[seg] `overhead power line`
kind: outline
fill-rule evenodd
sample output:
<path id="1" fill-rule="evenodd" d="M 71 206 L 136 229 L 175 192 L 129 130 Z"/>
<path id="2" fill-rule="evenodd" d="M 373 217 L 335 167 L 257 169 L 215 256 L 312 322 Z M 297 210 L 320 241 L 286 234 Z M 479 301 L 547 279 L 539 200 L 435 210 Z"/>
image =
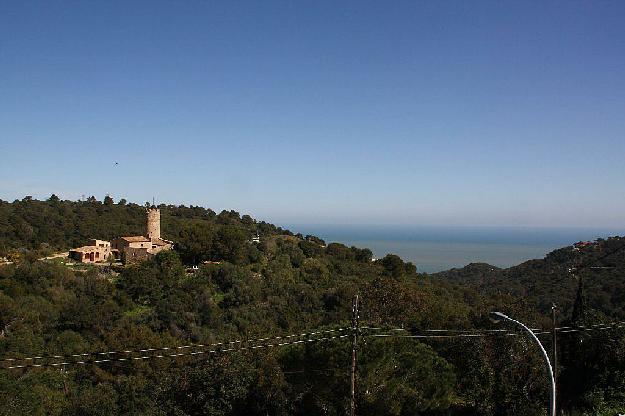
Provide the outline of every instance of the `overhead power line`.
<path id="1" fill-rule="evenodd" d="M 425 334 L 414 334 L 412 335 L 429 336 L 426 334 L 435 333 L 471 334 L 476 334 L 489 333 L 494 334 L 509 333 L 510 329 L 488 329 L 475 328 L 471 329 L 427 329 L 417 330 L 417 332 L 421 332 Z M 625 321 L 616 321 L 614 322 L 603 323 L 591 325 L 564 326 L 554 328 L 558 331 L 563 332 L 575 329 L 576 330 L 591 330 L 603 328 L 625 327 Z M 374 331 L 382 331 L 405 332 L 410 331 L 404 328 L 386 327 L 379 327 L 363 326 L 359 328 Z M 548 332 L 549 330 L 541 328 L 532 328 L 531 330 L 536 333 Z"/>
<path id="2" fill-rule="evenodd" d="M 519 336 L 523 334 L 517 333 L 471 333 L 459 334 L 437 335 L 425 335 L 421 334 L 411 335 L 404 335 L 395 333 L 393 334 L 376 334 L 364 335 L 367 337 L 394 338 L 402 338 L 425 339 L 442 339 L 465 338 L 482 338 L 496 336 Z M 547 331 L 543 332 L 535 332 L 536 335 L 543 335 L 550 334 L 550 332 Z"/>
<path id="3" fill-rule="evenodd" d="M 353 335 L 353 327 L 333 328 L 280 336 L 228 341 L 209 344 L 191 344 L 179 346 L 120 350 L 114 351 L 87 352 L 67 355 L 36 356 L 20 358 L 15 357 L 0 359 L 0 363 L 12 364 L 1 369 L 9 369 L 66 366 L 71 365 L 99 364 L 111 362 L 129 362 L 157 358 L 171 358 L 206 354 L 221 353 L 287 346 L 312 342 L 346 338 Z M 520 336 L 521 334 L 502 329 L 431 329 L 423 330 L 421 334 L 410 333 L 404 328 L 361 326 L 358 331 L 384 331 L 384 333 L 375 333 L 361 334 L 366 337 L 383 338 L 434 339 L 465 339 L 504 336 Z M 579 332 L 601 331 L 625 328 L 625 321 L 601 324 L 557 327 L 555 332 L 563 334 Z M 532 329 L 537 336 L 552 335 L 552 331 L 541 329 Z M 317 337 L 321 334 L 340 334 L 333 336 Z M 125 357 L 111 357 L 111 355 L 128 355 Z M 55 362 L 39 362 L 47 360 L 55 360 Z M 133 358 L 132 354 L 141 354 Z M 87 357 L 99 356 L 92 358 Z"/>
<path id="4" fill-rule="evenodd" d="M 423 330 L 421 334 L 404 334 L 408 330 L 401 328 L 386 328 L 362 327 L 371 330 L 375 330 L 394 331 L 382 334 L 378 333 L 364 335 L 368 337 L 376 337 L 387 338 L 391 337 L 404 338 L 427 339 L 471 338 L 494 336 L 518 336 L 521 334 L 507 330 L 473 329 L 469 330 L 447 329 Z M 562 327 L 555 328 L 557 333 L 587 332 L 591 331 L 606 330 L 625 328 L 625 322 L 612 322 L 614 323 L 592 325 L 588 326 Z M 552 330 L 542 329 L 531 329 L 535 334 L 540 336 L 547 335 L 552 335 Z"/>
<path id="5" fill-rule="evenodd" d="M 331 337 L 313 338 L 287 342 L 281 342 L 273 344 L 262 344 L 250 346 L 243 346 L 221 349 L 194 351 L 170 354 L 146 355 L 137 357 L 119 358 L 95 359 L 89 360 L 46 363 L 34 363 L 15 365 L 2 368 L 6 369 L 18 369 L 29 368 L 52 367 L 63 367 L 73 365 L 101 364 L 113 362 L 126 362 L 139 361 L 151 359 L 160 359 L 173 358 L 185 356 L 193 356 L 243 351 L 260 349 L 265 348 L 275 348 L 295 345 L 316 342 L 336 340 L 347 338 L 350 334 L 336 335 Z"/>
<path id="6" fill-rule="evenodd" d="M 615 322 L 603 323 L 591 325 L 584 325 L 568 326 L 558 327 L 555 329 L 559 330 L 578 329 L 589 329 L 602 327 L 620 325 L 625 325 L 625 321 L 617 321 Z"/>
<path id="7" fill-rule="evenodd" d="M 48 360 L 52 359 L 61 360 L 94 356 L 92 355 L 105 356 L 123 354 L 146 353 L 161 351 L 166 351 L 181 350 L 195 348 L 206 348 L 230 345 L 241 345 L 253 343 L 263 343 L 267 341 L 275 341 L 314 336 L 321 334 L 340 332 L 347 331 L 352 328 L 349 327 L 333 329 L 320 330 L 304 333 L 297 333 L 281 336 L 229 341 L 207 344 L 190 344 L 179 346 L 135 349 L 128 349 L 111 351 L 88 352 L 64 355 L 35 356 L 22 358 L 16 357 L 6 358 L 0 359 L 0 363 L 5 362 L 30 361 L 41 360 Z"/>
<path id="8" fill-rule="evenodd" d="M 558 330 L 559 333 L 563 334 L 577 332 L 585 332 L 594 331 L 609 330 L 616 329 L 625 328 L 625 324 L 621 324 L 617 325 L 608 326 L 596 327 L 592 328 L 590 327 L 574 329 L 566 329 Z"/>
<path id="9" fill-rule="evenodd" d="M 424 329 L 418 331 L 428 333 L 442 333 L 446 332 L 453 333 L 493 333 L 510 332 L 506 329 Z M 379 330 L 403 332 L 407 332 L 408 330 L 404 328 L 380 327 L 361 327 L 362 329 L 373 330 Z M 541 331 L 541 329 L 535 329 L 535 331 Z"/>

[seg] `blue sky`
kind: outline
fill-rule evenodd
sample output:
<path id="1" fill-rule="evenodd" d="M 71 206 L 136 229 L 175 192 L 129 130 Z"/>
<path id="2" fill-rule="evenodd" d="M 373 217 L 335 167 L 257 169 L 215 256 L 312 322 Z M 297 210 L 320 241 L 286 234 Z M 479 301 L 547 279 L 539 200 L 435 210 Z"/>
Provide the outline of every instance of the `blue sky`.
<path id="1" fill-rule="evenodd" d="M 151 200 L 233 209 L 279 223 L 334 223 L 500 225 L 623 226 L 625 214 L 625 1 L 369 2 L 365 1 L 169 2 L 53 2 L 0 2 L 0 199 L 11 200 L 28 195 L 44 198 L 53 193 L 72 200 L 84 195 L 123 197 L 136 202 Z"/>

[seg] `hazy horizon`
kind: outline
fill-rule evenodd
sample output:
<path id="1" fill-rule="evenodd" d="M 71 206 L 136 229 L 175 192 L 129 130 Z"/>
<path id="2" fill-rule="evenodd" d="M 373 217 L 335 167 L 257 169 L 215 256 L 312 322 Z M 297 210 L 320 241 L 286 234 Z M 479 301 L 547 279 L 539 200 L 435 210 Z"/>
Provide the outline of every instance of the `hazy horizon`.
<path id="1" fill-rule="evenodd" d="M 625 227 L 617 228 L 554 227 L 450 226 L 388 225 L 284 224 L 290 231 L 314 235 L 325 239 L 326 243 L 337 242 L 352 246 L 371 249 L 376 257 L 380 258 L 388 254 L 397 254 L 405 260 L 413 262 L 420 271 L 431 273 L 465 266 L 470 263 L 481 262 L 504 268 L 514 266 L 531 259 L 540 259 L 553 250 L 574 244 L 574 242 L 625 235 Z"/>
<path id="2" fill-rule="evenodd" d="M 184 3 L 158 1 L 149 3 L 111 2 L 99 3 L 2 2 L 0 10 L 0 151 L 5 156 L 0 168 L 0 196 L 9 200 L 29 195 L 45 198 L 54 193 L 69 200 L 91 195 L 147 201 L 208 206 L 216 210 L 233 209 L 273 222 L 610 226 L 625 224 L 625 192 L 619 191 L 625 178 L 625 42 L 625 2 L 554 3 L 536 2 L 395 2 L 391 4 L 356 2 Z"/>
<path id="3" fill-rule="evenodd" d="M 600 224 L 596 225 L 590 224 L 527 224 L 471 223 L 459 223 L 452 221 L 443 223 L 410 222 L 402 223 L 398 222 L 368 221 L 353 221 L 353 216 L 347 216 L 344 220 L 337 218 L 332 221 L 321 222 L 309 221 L 302 217 L 297 217 L 300 221 L 290 221 L 291 214 L 281 218 L 273 216 L 264 217 L 244 209 L 229 207 L 218 207 L 203 203 L 188 203 L 177 201 L 165 201 L 155 200 L 155 204 L 173 205 L 198 206 L 211 209 L 218 214 L 223 210 L 233 210 L 238 212 L 242 215 L 249 215 L 259 221 L 265 221 L 286 228 L 290 226 L 303 226 L 307 228 L 312 226 L 367 227 L 394 227 L 398 229 L 405 228 L 423 227 L 459 229 L 483 228 L 529 230 L 533 229 L 540 230 L 577 230 L 610 232 L 616 230 L 625 230 L 625 223 L 613 225 Z M 143 205 L 152 201 L 131 200 L 123 197 L 116 198 L 112 195 L 108 194 L 103 197 L 99 197 L 95 195 L 82 195 L 77 198 L 67 197 L 54 192 L 49 194 L 31 194 L 14 197 L 0 196 L 0 200 L 11 202 L 29 197 L 39 200 L 47 200 L 53 194 L 63 200 L 78 201 L 94 196 L 101 203 L 106 196 L 111 196 L 116 204 L 123 198 L 128 203 Z M 310 218 L 319 218 L 315 215 Z"/>

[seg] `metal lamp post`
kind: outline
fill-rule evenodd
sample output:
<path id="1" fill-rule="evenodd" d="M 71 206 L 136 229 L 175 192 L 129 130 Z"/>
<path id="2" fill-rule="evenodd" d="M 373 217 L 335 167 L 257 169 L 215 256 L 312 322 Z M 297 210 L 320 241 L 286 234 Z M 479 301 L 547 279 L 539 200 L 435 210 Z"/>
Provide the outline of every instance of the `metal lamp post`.
<path id="1" fill-rule="evenodd" d="M 550 412 L 549 414 L 552 416 L 556 416 L 556 387 L 554 375 L 552 366 L 546 351 L 538 338 L 535 333 L 524 324 L 500 312 L 494 312 L 490 313 L 497 319 L 497 318 L 509 321 L 519 326 L 525 330 L 535 342 L 539 347 L 546 365 L 547 370 L 551 385 Z"/>

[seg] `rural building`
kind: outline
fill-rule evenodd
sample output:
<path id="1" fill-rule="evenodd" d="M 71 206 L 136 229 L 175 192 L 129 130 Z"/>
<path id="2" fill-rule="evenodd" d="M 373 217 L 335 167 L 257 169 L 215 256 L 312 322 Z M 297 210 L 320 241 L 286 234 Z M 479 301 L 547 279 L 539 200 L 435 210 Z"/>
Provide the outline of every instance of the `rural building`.
<path id="1" fill-rule="evenodd" d="M 160 235 L 160 210 L 153 206 L 147 210 L 146 227 L 146 236 L 128 236 L 116 238 L 112 242 L 112 249 L 123 262 L 143 261 L 163 250 L 170 250 L 174 247 L 172 241 L 162 239 Z"/>
<path id="2" fill-rule="evenodd" d="M 94 239 L 89 240 L 89 245 L 77 248 L 70 251 L 70 258 L 85 263 L 92 263 L 107 260 L 111 254 L 125 262 L 144 261 L 159 252 L 165 250 L 171 250 L 174 242 L 160 238 L 160 210 L 153 206 L 147 210 L 146 229 L 146 236 L 123 236 L 114 239 L 110 242 L 102 240 Z"/>
<path id="3" fill-rule="evenodd" d="M 69 251 L 69 257 L 76 261 L 84 263 L 94 263 L 108 260 L 110 255 L 112 254 L 109 242 L 101 240 L 94 240 L 99 243 L 73 249 Z"/>
<path id="4" fill-rule="evenodd" d="M 121 252 L 121 258 L 124 263 L 131 263 L 143 261 L 147 260 L 153 255 L 148 252 L 148 250 L 144 248 L 126 247 Z"/>
<path id="5" fill-rule="evenodd" d="M 112 249 L 121 253 L 124 249 L 128 248 L 139 249 L 146 249 L 151 248 L 151 241 L 147 237 L 141 236 L 126 236 L 113 239 L 111 243 Z"/>
<path id="6" fill-rule="evenodd" d="M 89 242 L 88 246 L 94 246 L 96 247 L 108 249 L 110 252 L 111 244 L 109 241 L 94 239 L 90 239 Z"/>

